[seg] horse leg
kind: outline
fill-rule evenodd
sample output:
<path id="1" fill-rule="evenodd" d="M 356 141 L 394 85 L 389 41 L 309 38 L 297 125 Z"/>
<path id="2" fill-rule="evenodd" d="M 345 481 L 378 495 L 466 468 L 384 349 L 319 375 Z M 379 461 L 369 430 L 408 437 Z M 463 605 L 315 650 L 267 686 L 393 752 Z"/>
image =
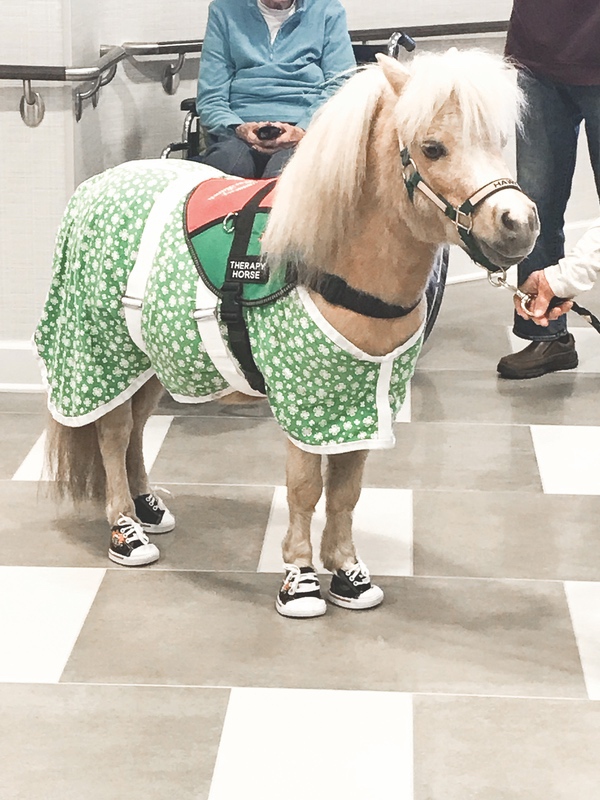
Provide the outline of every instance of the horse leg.
<path id="1" fill-rule="evenodd" d="M 143 457 L 143 435 L 145 426 L 164 391 L 158 379 L 154 376 L 145 383 L 132 398 L 132 412 L 133 424 L 126 456 L 126 463 L 130 492 L 134 500 L 136 515 L 146 533 L 167 533 L 175 528 L 175 518 L 161 499 L 151 491 Z"/>
<path id="2" fill-rule="evenodd" d="M 285 577 L 276 601 L 276 610 L 285 617 L 312 617 L 324 614 L 327 607 L 320 593 L 318 578 L 312 565 L 312 547 L 310 537 L 310 527 L 315 508 L 323 489 L 323 482 L 321 472 L 321 456 L 304 452 L 288 441 L 288 449 L 286 469 L 288 506 L 289 510 L 289 525 L 282 549 L 285 566 Z"/>
<path id="3" fill-rule="evenodd" d="M 158 559 L 160 554 L 155 545 L 150 543 L 136 517 L 134 501 L 130 492 L 127 472 L 126 455 L 134 425 L 132 407 L 132 401 L 128 400 L 96 421 L 98 441 L 106 475 L 106 513 L 111 529 L 111 539 L 108 554 L 110 559 L 118 563 L 133 566 L 150 563 Z"/>
<path id="4" fill-rule="evenodd" d="M 342 607 L 354 609 L 370 608 L 379 604 L 383 599 L 383 593 L 380 588 L 371 584 L 368 569 L 357 556 L 352 537 L 352 522 L 353 512 L 361 493 L 364 465 L 368 454 L 367 450 L 352 452 L 328 456 L 326 480 L 326 523 L 321 544 L 321 558 L 325 567 L 333 573 L 329 595 L 331 602 Z"/>
<path id="5" fill-rule="evenodd" d="M 131 494 L 133 498 L 149 493 L 150 489 L 143 456 L 143 434 L 146 423 L 159 402 L 164 390 L 157 378 L 153 375 L 136 393 L 132 398 L 132 427 L 126 454 L 126 464 L 128 480 Z"/>

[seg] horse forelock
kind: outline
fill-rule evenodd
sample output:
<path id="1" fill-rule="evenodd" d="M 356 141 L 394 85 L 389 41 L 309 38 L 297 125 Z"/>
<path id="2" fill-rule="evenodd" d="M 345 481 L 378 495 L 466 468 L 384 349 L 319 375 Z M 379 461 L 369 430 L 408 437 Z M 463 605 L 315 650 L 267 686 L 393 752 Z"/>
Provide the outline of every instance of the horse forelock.
<path id="1" fill-rule="evenodd" d="M 357 208 L 366 181 L 370 141 L 374 134 L 376 117 L 393 114 L 401 144 L 407 145 L 429 132 L 446 110 L 454 110 L 462 128 L 458 133 L 466 143 L 485 139 L 498 140 L 508 135 L 518 121 L 522 101 L 516 82 L 516 70 L 500 57 L 479 50 L 451 51 L 440 54 L 429 53 L 420 55 L 403 68 L 409 74 L 403 90 L 396 102 L 382 71 L 377 67 L 368 67 L 357 72 L 319 111 L 279 180 L 270 219 L 262 241 L 272 266 L 295 264 L 301 282 L 308 282 L 318 270 L 326 270 L 350 233 L 360 226 Z M 403 197 L 394 180 L 385 183 L 389 203 L 400 203 Z M 398 191 L 397 199 L 390 195 Z"/>
<path id="2" fill-rule="evenodd" d="M 464 141 L 474 143 L 483 139 L 502 140 L 519 124 L 523 103 L 522 95 L 517 86 L 516 71 L 513 66 L 499 56 L 477 49 L 461 51 L 452 49 L 444 53 L 426 53 L 416 56 L 409 66 L 410 77 L 396 107 L 397 124 L 407 144 L 426 135 L 437 119 L 442 119 L 446 111 L 451 108 L 456 110 L 462 125 L 461 135 Z"/>

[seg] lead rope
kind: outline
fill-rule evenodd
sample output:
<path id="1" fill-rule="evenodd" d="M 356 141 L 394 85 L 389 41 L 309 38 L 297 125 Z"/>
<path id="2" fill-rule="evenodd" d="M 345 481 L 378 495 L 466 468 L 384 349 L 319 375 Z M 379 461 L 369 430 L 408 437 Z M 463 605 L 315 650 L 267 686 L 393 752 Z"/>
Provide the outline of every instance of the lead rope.
<path id="1" fill-rule="evenodd" d="M 501 270 L 501 272 L 492 273 L 488 272 L 488 280 L 492 286 L 497 287 L 501 286 L 509 290 L 519 298 L 522 309 L 530 316 L 532 315 L 527 305 L 535 298 L 533 296 L 508 283 L 506 279 L 506 270 Z M 592 312 L 572 300 L 572 310 L 579 315 L 600 334 L 600 320 Z M 568 299 L 555 297 L 549 303 L 548 310 L 560 305 Z"/>

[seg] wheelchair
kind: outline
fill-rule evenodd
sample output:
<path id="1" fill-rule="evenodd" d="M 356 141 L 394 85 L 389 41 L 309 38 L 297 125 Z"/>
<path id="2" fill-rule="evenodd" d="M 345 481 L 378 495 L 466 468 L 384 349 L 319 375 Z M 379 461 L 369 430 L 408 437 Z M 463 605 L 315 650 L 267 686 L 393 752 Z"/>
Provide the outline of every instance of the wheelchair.
<path id="1" fill-rule="evenodd" d="M 185 114 L 181 141 L 169 143 L 162 151 L 161 158 L 168 158 L 174 153 L 182 153 L 183 159 L 190 159 L 204 152 L 208 146 L 208 134 L 200 123 L 196 107 L 196 97 L 183 99 L 179 107 Z M 428 339 L 437 318 L 442 302 L 447 276 L 449 257 L 449 246 L 438 249 L 426 289 L 427 313 L 424 334 L 424 342 Z M 374 44 L 352 43 L 357 64 L 362 65 L 375 62 L 377 53 L 383 53 L 397 59 L 401 48 L 411 53 L 416 47 L 415 41 L 401 30 L 393 34 L 386 44 Z"/>

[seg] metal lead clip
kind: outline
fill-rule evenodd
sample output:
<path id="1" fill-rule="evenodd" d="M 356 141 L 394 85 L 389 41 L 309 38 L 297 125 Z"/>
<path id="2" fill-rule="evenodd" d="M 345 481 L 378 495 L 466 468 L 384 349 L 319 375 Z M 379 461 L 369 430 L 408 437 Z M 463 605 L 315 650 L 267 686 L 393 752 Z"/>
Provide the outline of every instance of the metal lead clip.
<path id="1" fill-rule="evenodd" d="M 533 313 L 529 310 L 528 305 L 533 299 L 532 296 L 522 291 L 518 288 L 508 283 L 506 279 L 506 270 L 503 269 L 495 273 L 488 273 L 488 279 L 491 285 L 495 287 L 501 286 L 509 290 L 519 298 L 522 310 L 529 316 L 533 316 Z"/>

